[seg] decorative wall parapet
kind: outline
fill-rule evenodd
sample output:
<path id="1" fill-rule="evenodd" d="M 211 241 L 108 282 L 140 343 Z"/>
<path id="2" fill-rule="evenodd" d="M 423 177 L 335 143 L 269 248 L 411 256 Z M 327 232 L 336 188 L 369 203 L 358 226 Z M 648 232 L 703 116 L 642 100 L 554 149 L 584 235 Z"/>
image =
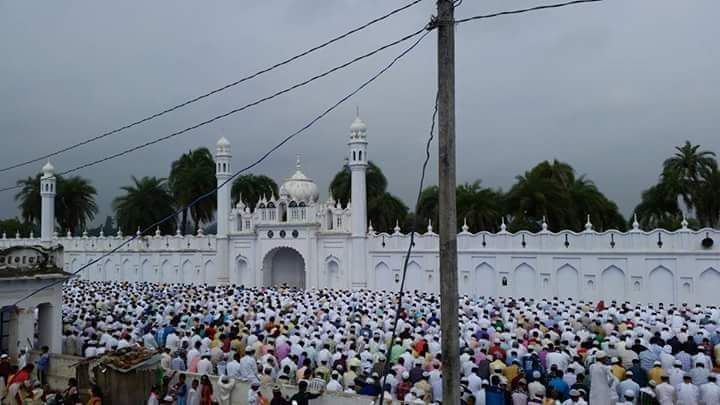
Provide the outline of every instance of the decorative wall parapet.
<path id="1" fill-rule="evenodd" d="M 197 236 L 191 235 L 168 235 L 142 236 L 131 241 L 120 249 L 120 251 L 199 251 L 216 252 L 216 235 L 205 235 L 201 233 Z M 85 236 L 58 237 L 52 239 L 52 244 L 61 244 L 66 252 L 106 252 L 116 248 L 132 237 L 128 236 Z M 0 248 L 6 248 L 12 246 L 33 246 L 42 244 L 41 238 L 2 238 L 0 242 Z"/>
<path id="2" fill-rule="evenodd" d="M 591 229 L 582 232 L 562 231 L 556 233 L 545 230 L 535 233 L 524 231 L 513 233 L 503 231 L 496 233 L 486 232 L 470 233 L 465 229 L 457 235 L 458 243 L 458 250 L 497 251 L 547 251 L 566 252 L 603 251 L 609 253 L 616 251 L 669 252 L 688 251 L 720 254 L 720 230 L 707 228 L 696 231 L 684 228 L 676 231 L 657 229 L 650 231 L 633 230 L 626 232 L 613 230 L 598 232 Z M 410 238 L 410 234 L 401 232 L 396 228 L 395 233 L 368 233 L 369 251 L 405 249 Z M 415 250 L 438 250 L 439 237 L 431 230 L 423 234 L 415 233 Z"/>

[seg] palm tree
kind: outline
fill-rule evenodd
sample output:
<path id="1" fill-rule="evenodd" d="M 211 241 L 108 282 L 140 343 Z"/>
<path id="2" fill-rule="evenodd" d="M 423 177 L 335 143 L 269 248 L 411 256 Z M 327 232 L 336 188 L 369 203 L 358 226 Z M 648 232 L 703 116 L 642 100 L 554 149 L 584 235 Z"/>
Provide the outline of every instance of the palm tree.
<path id="1" fill-rule="evenodd" d="M 95 199 L 97 192 L 88 179 L 77 176 L 65 178 L 56 174 L 56 195 L 54 203 L 57 222 L 61 229 L 77 232 L 85 228 L 88 223 L 93 220 L 98 209 Z M 19 202 L 19 206 L 23 220 L 28 223 L 37 223 L 41 217 L 41 205 L 40 184 L 42 174 L 16 182 L 21 188 L 14 198 Z"/>
<path id="2" fill-rule="evenodd" d="M 330 185 L 330 192 L 333 198 L 340 201 L 345 206 L 350 199 L 351 191 L 351 171 L 348 164 L 345 164 L 342 169 L 334 177 Z M 381 169 L 370 160 L 366 172 L 366 190 L 368 200 L 381 195 L 386 191 L 388 183 Z"/>
<path id="3" fill-rule="evenodd" d="M 598 230 L 616 229 L 624 230 L 626 226 L 625 221 L 618 209 L 617 205 L 606 197 L 591 180 L 582 175 L 576 178 L 574 169 L 568 164 L 557 160 L 541 162 L 523 175 L 517 177 L 517 182 L 506 195 L 506 207 L 511 218 L 511 229 L 517 230 L 524 229 L 535 231 L 539 230 L 541 221 L 544 216 L 549 228 L 554 231 L 566 229 L 581 231 L 586 223 L 587 214 L 591 216 L 593 223 Z"/>
<path id="4" fill-rule="evenodd" d="M 385 192 L 380 195 L 376 196 L 369 200 L 368 205 L 368 216 L 371 220 L 375 230 L 381 232 L 390 232 L 395 227 L 396 221 L 400 224 L 404 224 L 408 214 L 408 207 L 398 198 L 387 192 Z"/>
<path id="5" fill-rule="evenodd" d="M 0 220 L 0 235 L 6 234 L 9 238 L 19 233 L 22 236 L 28 236 L 32 232 L 39 234 L 39 228 L 32 223 L 28 222 L 22 222 L 17 218 L 7 218 L 9 219 Z"/>
<path id="6" fill-rule="evenodd" d="M 511 230 L 523 230 L 538 231 L 543 217 L 545 217 L 551 230 L 568 229 L 572 227 L 576 215 L 572 206 L 572 202 L 565 186 L 555 178 L 539 170 L 532 169 L 524 174 L 516 177 L 517 182 L 511 188 L 506 196 L 505 202 L 507 211 L 511 218 Z"/>
<path id="7" fill-rule="evenodd" d="M 720 224 L 720 170 L 714 169 L 701 180 L 696 191 L 696 215 L 700 225 L 715 228 Z"/>
<path id="8" fill-rule="evenodd" d="M 253 210 L 260 199 L 264 196 L 270 199 L 273 195 L 278 196 L 278 187 L 274 180 L 267 176 L 263 175 L 246 174 L 237 177 L 232 184 L 231 194 L 234 205 L 242 198 L 243 202 Z"/>
<path id="9" fill-rule="evenodd" d="M 457 217 L 458 231 L 462 226 L 465 220 L 470 228 L 474 231 L 489 231 L 493 232 L 498 230 L 500 219 L 504 211 L 502 191 L 481 187 L 481 180 L 471 183 L 467 183 L 457 186 L 456 193 Z M 438 186 L 431 186 L 423 190 L 421 194 L 417 212 L 418 218 L 421 224 L 427 223 L 431 219 L 436 225 L 438 220 L 439 191 Z"/>
<path id="10" fill-rule="evenodd" d="M 56 213 L 57 222 L 61 229 L 77 232 L 85 230 L 88 223 L 94 219 L 98 209 L 95 199 L 97 193 L 95 188 L 91 185 L 90 181 L 79 176 L 73 176 L 73 177 L 58 179 L 57 184 L 57 193 L 55 201 Z"/>
<path id="11" fill-rule="evenodd" d="M 369 163 L 366 173 L 366 193 L 368 213 L 368 218 L 372 223 L 375 230 L 379 232 L 391 232 L 395 225 L 396 221 L 402 224 L 406 222 L 408 214 L 408 208 L 401 200 L 386 191 L 387 185 L 387 180 L 380 168 L 372 162 Z M 351 172 L 349 167 L 346 163 L 341 170 L 335 175 L 330 185 L 330 192 L 333 197 L 344 205 L 350 200 L 351 192 Z"/>
<path id="12" fill-rule="evenodd" d="M 212 154 L 208 149 L 203 147 L 187 152 L 172 163 L 170 175 L 168 179 L 168 186 L 174 198 L 178 208 L 186 206 L 198 197 L 211 191 L 216 187 L 215 164 Z M 191 207 L 183 210 L 181 220 L 181 229 L 184 234 L 187 230 L 188 212 L 194 224 L 194 230 L 197 231 L 201 222 L 208 222 L 212 220 L 216 209 L 217 199 L 213 197 L 208 197 L 199 201 Z"/>
<path id="13" fill-rule="evenodd" d="M 34 177 L 29 177 L 17 181 L 17 185 L 22 188 L 15 196 L 15 200 L 19 203 L 18 208 L 20 209 L 22 218 L 25 223 L 35 223 L 41 219 L 41 204 L 40 181 L 42 174 L 38 174 Z"/>
<path id="14" fill-rule="evenodd" d="M 121 187 L 125 194 L 114 199 L 113 203 L 118 229 L 123 230 L 128 234 L 136 229 L 148 227 L 166 217 L 173 214 L 173 199 L 169 191 L 165 179 L 153 177 L 144 177 L 139 179 L 132 177 L 133 185 Z M 160 230 L 166 234 L 174 232 L 177 223 L 174 218 L 159 225 Z"/>
<path id="15" fill-rule="evenodd" d="M 595 229 L 602 231 L 611 229 L 626 230 L 626 222 L 615 203 L 607 198 L 597 187 L 593 182 L 582 175 L 574 180 L 570 187 L 569 191 L 572 204 L 575 215 L 573 227 L 570 229 L 578 230 L 582 229 L 586 221 L 586 216 L 590 215 Z"/>
<path id="16" fill-rule="evenodd" d="M 677 182 L 679 186 L 679 193 L 688 209 L 693 209 L 697 199 L 695 193 L 701 180 L 717 169 L 717 163 L 715 159 L 715 153 L 710 151 L 699 151 L 700 145 L 693 145 L 687 140 L 684 145 L 675 147 L 676 151 L 673 156 L 664 161 L 663 166 L 663 179 Z"/>
<path id="17" fill-rule="evenodd" d="M 426 223 L 430 220 L 435 224 L 439 224 L 439 188 L 437 185 L 433 185 L 424 189 L 421 193 L 418 203 L 416 215 L 417 215 L 419 224 Z"/>
<path id="18" fill-rule="evenodd" d="M 672 230 L 677 228 L 682 218 L 682 214 L 675 194 L 668 192 L 666 184 L 662 183 L 653 186 L 642 192 L 641 203 L 634 209 L 634 215 L 636 215 L 641 226 L 645 229 L 663 228 Z"/>
<path id="19" fill-rule="evenodd" d="M 482 187 L 480 179 L 472 183 L 466 183 L 458 186 L 456 190 L 457 220 L 459 228 L 466 220 L 468 226 L 474 231 L 490 231 L 494 232 L 498 230 L 499 220 L 503 213 L 503 197 L 501 191 Z"/>

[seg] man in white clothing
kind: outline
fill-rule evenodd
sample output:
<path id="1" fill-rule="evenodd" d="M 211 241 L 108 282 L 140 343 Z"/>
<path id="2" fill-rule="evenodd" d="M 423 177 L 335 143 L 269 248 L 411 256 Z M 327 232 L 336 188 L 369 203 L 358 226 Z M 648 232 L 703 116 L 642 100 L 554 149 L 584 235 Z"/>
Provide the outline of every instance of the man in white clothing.
<path id="1" fill-rule="evenodd" d="M 330 380 L 327 384 L 325 390 L 328 392 L 341 392 L 343 391 L 343 387 L 339 380 L 340 380 L 340 376 L 338 372 L 337 371 L 333 371 L 331 375 L 331 379 Z"/>
<path id="2" fill-rule="evenodd" d="M 203 375 L 209 375 L 213 374 L 213 365 L 211 361 L 210 360 L 210 355 L 208 354 L 204 354 L 201 359 L 198 363 L 197 366 L 197 370 L 198 374 Z"/>
<path id="3" fill-rule="evenodd" d="M 661 384 L 657 385 L 655 389 L 656 396 L 657 400 L 660 405 L 675 405 L 676 390 L 669 382 L 669 377 L 666 375 L 662 375 L 661 380 Z"/>
<path id="4" fill-rule="evenodd" d="M 590 391 L 590 402 L 594 405 L 611 405 L 611 397 L 612 395 L 611 388 L 615 379 L 606 364 L 607 360 L 607 356 L 603 351 L 599 351 L 596 355 L 596 362 L 589 367 L 589 374 L 591 382 Z"/>
<path id="5" fill-rule="evenodd" d="M 256 361 L 254 357 L 254 350 L 251 348 L 247 348 L 246 351 L 245 356 L 242 357 L 240 361 L 240 379 L 252 383 L 259 382 L 258 369 Z"/>
<path id="6" fill-rule="evenodd" d="M 677 391 L 677 405 L 699 405 L 699 388 L 692 384 L 691 378 L 689 375 L 685 375 L 683 381 L 680 385 Z"/>
<path id="7" fill-rule="evenodd" d="M 587 403 L 581 396 L 579 391 L 574 389 L 572 391 L 571 389 L 569 394 L 570 398 L 563 402 L 562 405 L 587 405 Z"/>
<path id="8" fill-rule="evenodd" d="M 226 368 L 226 372 L 229 377 L 237 379 L 240 378 L 240 357 L 239 353 L 235 353 L 233 359 L 227 363 Z"/>
<path id="9" fill-rule="evenodd" d="M 708 382 L 700 386 L 699 390 L 700 392 L 700 403 L 704 405 L 720 404 L 720 388 L 717 383 L 715 374 L 708 377 Z"/>
<path id="10" fill-rule="evenodd" d="M 677 390 L 682 383 L 685 374 L 682 368 L 682 364 L 679 360 L 674 363 L 674 367 L 667 371 L 669 378 L 669 383 Z"/>

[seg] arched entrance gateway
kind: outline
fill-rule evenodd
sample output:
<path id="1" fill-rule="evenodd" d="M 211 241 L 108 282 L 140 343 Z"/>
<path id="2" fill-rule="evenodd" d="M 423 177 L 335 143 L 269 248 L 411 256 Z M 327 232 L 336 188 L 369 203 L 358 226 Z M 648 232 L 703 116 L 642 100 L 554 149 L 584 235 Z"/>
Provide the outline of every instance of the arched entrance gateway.
<path id="1" fill-rule="evenodd" d="M 305 261 L 301 254 L 295 249 L 288 247 L 278 247 L 269 251 L 265 256 L 263 260 L 263 284 L 266 286 L 277 286 L 285 284 L 290 287 L 305 288 L 305 281 L 306 277 L 305 266 Z"/>

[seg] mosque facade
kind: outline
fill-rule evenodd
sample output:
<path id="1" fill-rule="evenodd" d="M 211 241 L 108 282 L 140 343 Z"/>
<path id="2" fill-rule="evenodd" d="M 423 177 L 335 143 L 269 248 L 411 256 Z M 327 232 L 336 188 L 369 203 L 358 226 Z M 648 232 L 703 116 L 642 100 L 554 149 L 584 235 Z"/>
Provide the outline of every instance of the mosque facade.
<path id="1" fill-rule="evenodd" d="M 345 206 L 334 200 L 320 201 L 318 186 L 304 174 L 298 160 L 295 173 L 284 181 L 277 196 L 265 196 L 252 208 L 242 201 L 232 204 L 229 183 L 217 192 L 217 233 L 213 235 L 163 235 L 159 233 L 139 236 L 127 245 L 81 271 L 78 276 L 92 280 L 134 281 L 261 286 L 286 284 L 303 288 L 360 288 L 397 290 L 400 285 L 404 257 L 411 237 L 397 226 L 392 233 L 376 233 L 367 219 L 365 173 L 368 166 L 368 142 L 366 126 L 359 117 L 351 124 L 347 157 L 351 175 L 351 201 Z M 508 232 L 503 224 L 499 233 L 472 232 L 465 224 L 458 236 L 458 264 L 460 292 L 471 296 L 506 296 L 536 298 L 562 297 L 580 300 L 599 300 L 673 304 L 717 304 L 716 294 L 720 289 L 720 231 L 711 229 L 690 230 L 685 223 L 678 231 L 656 230 L 642 231 L 636 221 L 629 232 L 610 231 L 595 232 L 589 217 L 584 232 L 549 232 L 545 223 L 540 233 Z M 54 168 L 48 163 L 43 169 L 41 238 L 1 237 L 0 248 L 15 246 L 60 246 L 63 250 L 63 271 L 72 273 L 97 259 L 127 240 L 128 235 L 62 236 L 54 233 Z M 438 293 L 439 289 L 439 238 L 428 223 L 426 230 L 415 235 L 415 244 L 407 266 L 406 289 Z M 216 144 L 216 174 L 219 186 L 233 176 L 231 143 L 222 137 Z"/>

